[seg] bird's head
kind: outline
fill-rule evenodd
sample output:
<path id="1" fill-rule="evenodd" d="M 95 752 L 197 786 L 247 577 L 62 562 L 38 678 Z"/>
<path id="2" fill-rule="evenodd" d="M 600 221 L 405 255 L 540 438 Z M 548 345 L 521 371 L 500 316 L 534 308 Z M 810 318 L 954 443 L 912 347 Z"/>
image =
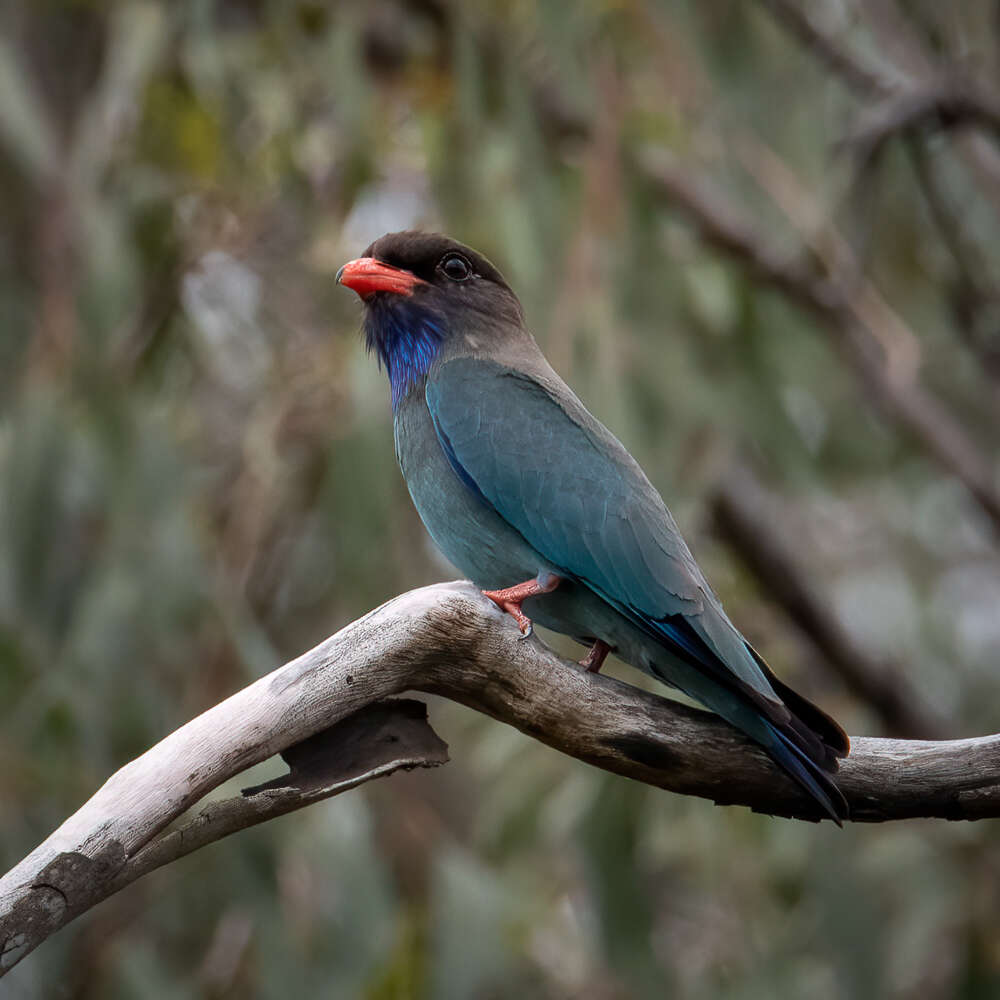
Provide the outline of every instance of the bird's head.
<path id="1" fill-rule="evenodd" d="M 363 256 L 344 265 L 337 274 L 337 282 L 355 291 L 365 304 L 364 325 L 368 350 L 375 352 L 389 374 L 394 408 L 430 367 L 442 349 L 488 350 L 490 340 L 503 336 L 505 329 L 521 329 L 521 306 L 499 271 L 483 255 L 444 235 L 412 231 L 387 234 L 370 245 Z"/>

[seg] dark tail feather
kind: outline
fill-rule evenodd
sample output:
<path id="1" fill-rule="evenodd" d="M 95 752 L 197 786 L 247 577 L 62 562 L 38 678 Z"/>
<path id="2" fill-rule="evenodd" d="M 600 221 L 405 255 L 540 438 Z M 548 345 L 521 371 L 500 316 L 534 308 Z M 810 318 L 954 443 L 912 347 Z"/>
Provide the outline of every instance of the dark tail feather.
<path id="1" fill-rule="evenodd" d="M 771 723 L 766 726 L 775 739 L 765 747 L 776 762 L 818 802 L 838 827 L 842 827 L 842 821 L 849 817 L 849 808 L 843 795 L 827 771 L 804 751 L 788 736 Z"/>
<path id="2" fill-rule="evenodd" d="M 828 715 L 775 677 L 765 661 L 744 639 L 744 643 L 773 689 L 779 700 L 766 696 L 735 675 L 681 615 L 655 620 L 633 613 L 633 620 L 666 646 L 671 654 L 695 669 L 703 677 L 687 693 L 720 715 L 760 744 L 779 765 L 812 796 L 839 827 L 849 813 L 847 802 L 830 775 L 838 770 L 838 759 L 849 754 L 849 739 L 841 727 Z M 658 671 L 654 663 L 651 672 L 669 684 L 677 683 Z"/>
<path id="3" fill-rule="evenodd" d="M 849 737 L 837 722 L 811 702 L 777 678 L 763 658 L 750 644 L 746 643 L 747 647 L 776 693 L 792 714 L 791 727 L 797 736 L 796 743 L 826 771 L 837 771 L 837 759 L 848 756 L 850 749 Z M 823 748 L 817 753 L 817 739 Z"/>
<path id="4" fill-rule="evenodd" d="M 846 801 L 830 775 L 838 770 L 838 758 L 847 757 L 850 749 L 849 737 L 837 722 L 811 702 L 777 678 L 764 660 L 750 644 L 745 643 L 770 684 L 789 712 L 790 718 L 784 720 L 766 719 L 768 729 L 772 731 L 775 738 L 767 748 L 775 760 L 822 805 L 824 809 L 839 826 L 849 813 Z"/>

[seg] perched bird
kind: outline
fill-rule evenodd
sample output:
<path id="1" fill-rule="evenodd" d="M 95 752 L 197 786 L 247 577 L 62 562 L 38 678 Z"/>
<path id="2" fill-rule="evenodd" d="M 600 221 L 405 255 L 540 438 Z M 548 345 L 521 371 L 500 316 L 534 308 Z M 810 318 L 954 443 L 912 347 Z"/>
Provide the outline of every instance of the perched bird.
<path id="1" fill-rule="evenodd" d="M 598 671 L 608 651 L 701 702 L 760 744 L 838 823 L 847 815 L 846 802 L 830 776 L 850 747 L 845 733 L 829 716 L 781 682 L 730 621 L 689 550 L 663 500 L 628 451 L 587 409 L 552 369 L 524 325 L 521 305 L 498 270 L 478 252 L 440 234 L 402 232 L 384 235 L 339 271 L 336 279 L 362 297 L 367 345 L 389 374 L 397 457 L 414 503 L 427 530 L 444 555 L 514 619 L 524 635 L 530 634 L 531 620 L 591 646 L 583 665 Z"/>

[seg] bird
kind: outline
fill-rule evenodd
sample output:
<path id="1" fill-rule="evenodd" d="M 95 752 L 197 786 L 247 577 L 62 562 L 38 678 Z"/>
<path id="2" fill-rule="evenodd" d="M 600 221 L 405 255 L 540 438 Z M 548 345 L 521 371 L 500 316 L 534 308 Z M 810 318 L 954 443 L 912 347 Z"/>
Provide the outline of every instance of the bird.
<path id="1" fill-rule="evenodd" d="M 663 499 L 626 448 L 583 404 L 549 364 L 526 325 L 522 305 L 498 269 L 484 255 L 442 234 L 412 230 L 385 234 L 339 270 L 335 279 L 362 299 L 365 343 L 388 374 L 396 455 L 414 505 L 430 537 L 446 558 L 512 618 L 525 638 L 535 622 L 590 647 L 582 665 L 597 672 L 609 653 L 705 705 L 757 743 L 839 826 L 848 815 L 847 803 L 832 776 L 850 748 L 845 731 L 827 714 L 777 678 L 762 657 L 731 622 L 690 551 Z"/>

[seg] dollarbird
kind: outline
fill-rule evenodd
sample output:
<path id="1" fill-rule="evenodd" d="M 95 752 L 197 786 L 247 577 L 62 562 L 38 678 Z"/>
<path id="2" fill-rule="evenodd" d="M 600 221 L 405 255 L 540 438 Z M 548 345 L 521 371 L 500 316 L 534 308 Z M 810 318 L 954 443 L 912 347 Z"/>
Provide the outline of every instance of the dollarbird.
<path id="1" fill-rule="evenodd" d="M 396 455 L 415 507 L 436 546 L 528 635 L 533 621 L 589 646 L 583 665 L 596 672 L 609 652 L 705 705 L 758 743 L 839 825 L 848 807 L 831 776 L 849 749 L 848 737 L 833 719 L 778 679 L 728 617 L 690 551 L 663 500 L 628 450 L 592 415 L 548 363 L 525 325 L 521 304 L 496 267 L 475 250 L 443 235 L 411 231 L 384 235 L 338 271 L 337 280 L 363 299 L 365 341 L 389 376 Z"/>

